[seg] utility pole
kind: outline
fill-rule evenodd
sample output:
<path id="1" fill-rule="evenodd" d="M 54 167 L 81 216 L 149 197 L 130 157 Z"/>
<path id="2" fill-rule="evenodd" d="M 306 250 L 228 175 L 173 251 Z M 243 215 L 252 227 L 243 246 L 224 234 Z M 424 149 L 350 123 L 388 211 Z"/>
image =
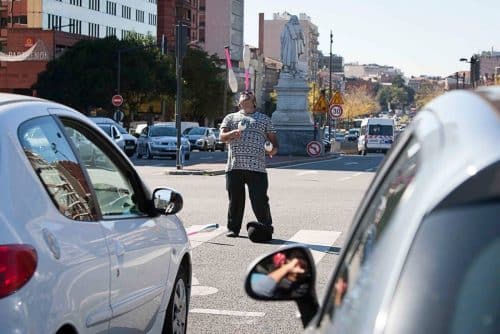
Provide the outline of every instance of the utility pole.
<path id="1" fill-rule="evenodd" d="M 332 54 L 333 34 L 331 29 L 330 34 L 330 44 L 329 65 L 329 100 L 327 113 L 328 131 L 328 140 L 331 141 L 331 120 L 330 111 L 329 111 L 332 99 Z"/>
<path id="2" fill-rule="evenodd" d="M 176 26 L 176 72 L 177 86 L 176 93 L 175 116 L 175 121 L 177 133 L 176 158 L 176 169 L 182 169 L 182 163 L 181 154 L 184 154 L 181 149 L 182 144 L 181 141 L 181 123 L 182 91 L 182 62 L 186 53 L 187 43 L 187 26 L 178 23 Z"/>

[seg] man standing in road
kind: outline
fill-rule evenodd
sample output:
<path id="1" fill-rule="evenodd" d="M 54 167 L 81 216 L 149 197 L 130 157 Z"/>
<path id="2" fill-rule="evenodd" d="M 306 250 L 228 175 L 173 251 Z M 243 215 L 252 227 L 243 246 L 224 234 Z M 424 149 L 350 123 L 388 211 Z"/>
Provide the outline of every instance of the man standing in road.
<path id="1" fill-rule="evenodd" d="M 253 211 L 259 223 L 272 227 L 272 220 L 267 193 L 268 181 L 265 157 L 266 153 L 271 157 L 278 152 L 278 140 L 271 119 L 265 114 L 256 111 L 255 97 L 251 91 L 245 91 L 240 94 L 239 103 L 240 110 L 227 115 L 221 123 L 221 141 L 228 143 L 228 159 L 226 169 L 226 188 L 229 198 L 229 203 L 227 227 L 229 231 L 227 237 L 237 237 L 240 231 L 244 212 L 245 200 L 245 184 L 247 185 Z"/>

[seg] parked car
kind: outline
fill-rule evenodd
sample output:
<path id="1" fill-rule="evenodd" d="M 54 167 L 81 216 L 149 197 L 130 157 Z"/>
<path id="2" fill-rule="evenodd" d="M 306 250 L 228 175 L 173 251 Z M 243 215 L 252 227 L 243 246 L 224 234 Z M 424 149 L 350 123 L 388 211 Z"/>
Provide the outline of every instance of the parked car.
<path id="1" fill-rule="evenodd" d="M 277 250 L 258 259 L 250 266 L 244 287 L 251 297 L 261 300 L 296 300 L 307 333 L 496 333 L 500 332 L 498 312 L 500 308 L 499 270 L 500 238 L 500 149 L 500 87 L 489 87 L 476 92 L 461 90 L 446 94 L 434 100 L 420 111 L 386 158 L 374 178 L 358 209 L 348 235 L 327 286 L 321 304 L 317 299 L 315 289 L 316 274 L 314 261 L 308 247 L 293 245 Z M 483 139 L 480 145 L 470 140 L 471 134 Z"/>
<path id="2" fill-rule="evenodd" d="M 163 187 L 150 191 L 127 157 L 99 127 L 79 112 L 63 105 L 32 97 L 0 93 L 0 180 L 3 190 L 0 194 L 0 325 L 2 333 L 101 333 L 126 331 L 135 333 L 186 332 L 186 327 L 192 274 L 190 245 L 182 222 L 175 214 L 182 209 L 183 197 L 171 188 Z M 82 153 L 74 142 L 75 134 L 84 138 L 92 148 L 98 163 L 91 165 L 82 162 Z"/>
<path id="3" fill-rule="evenodd" d="M 177 146 L 177 129 L 168 125 L 152 125 L 144 128 L 138 139 L 137 150 L 137 157 L 141 159 L 144 155 L 148 159 L 153 159 L 154 156 L 169 156 L 172 158 L 176 158 Z M 181 149 L 184 155 L 184 160 L 190 160 L 190 144 L 186 137 L 181 136 Z"/>
<path id="4" fill-rule="evenodd" d="M 205 127 L 193 127 L 188 129 L 184 132 L 189 141 L 191 145 L 191 150 L 196 149 L 203 151 L 209 151 L 207 150 L 215 151 L 216 138 L 211 128 Z"/>
<path id="5" fill-rule="evenodd" d="M 359 129 L 350 129 L 348 133 L 345 136 L 345 141 L 355 142 L 358 140 L 360 131 Z"/>
<path id="6" fill-rule="evenodd" d="M 128 133 L 120 124 L 116 123 L 113 119 L 101 117 L 89 117 L 95 123 L 110 137 L 114 140 L 114 141 L 129 157 L 135 154 L 136 150 L 137 140 L 134 136 Z"/>
<path id="7" fill-rule="evenodd" d="M 221 141 L 220 138 L 220 129 L 218 128 L 212 128 L 212 130 L 216 138 L 215 146 L 215 150 L 219 150 L 223 152 L 226 150 L 226 143 Z"/>

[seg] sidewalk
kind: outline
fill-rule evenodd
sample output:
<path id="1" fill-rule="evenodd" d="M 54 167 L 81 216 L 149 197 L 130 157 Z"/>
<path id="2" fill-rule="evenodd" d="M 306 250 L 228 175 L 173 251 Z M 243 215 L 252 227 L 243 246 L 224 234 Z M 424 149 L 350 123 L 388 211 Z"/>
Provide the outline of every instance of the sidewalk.
<path id="1" fill-rule="evenodd" d="M 226 162 L 219 162 L 217 163 L 202 163 L 186 166 L 182 169 L 179 170 L 174 167 L 168 167 L 165 173 L 169 175 L 200 175 L 211 176 L 224 174 L 225 172 Z M 266 160 L 267 164 L 267 168 L 273 168 L 296 164 L 332 159 L 338 157 L 339 153 L 329 153 L 316 158 L 301 156 L 275 156 L 271 158 L 267 157 Z"/>

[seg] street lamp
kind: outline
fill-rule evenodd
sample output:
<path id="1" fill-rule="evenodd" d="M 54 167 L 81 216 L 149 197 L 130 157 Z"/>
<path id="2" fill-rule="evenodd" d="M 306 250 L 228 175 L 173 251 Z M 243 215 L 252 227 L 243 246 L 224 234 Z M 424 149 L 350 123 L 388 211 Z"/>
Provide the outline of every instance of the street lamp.
<path id="1" fill-rule="evenodd" d="M 469 61 L 467 58 L 460 58 L 460 62 L 465 62 L 470 64 L 470 79 L 472 88 L 475 88 L 475 84 L 476 80 L 479 76 L 479 60 L 476 56 L 472 55 Z"/>

